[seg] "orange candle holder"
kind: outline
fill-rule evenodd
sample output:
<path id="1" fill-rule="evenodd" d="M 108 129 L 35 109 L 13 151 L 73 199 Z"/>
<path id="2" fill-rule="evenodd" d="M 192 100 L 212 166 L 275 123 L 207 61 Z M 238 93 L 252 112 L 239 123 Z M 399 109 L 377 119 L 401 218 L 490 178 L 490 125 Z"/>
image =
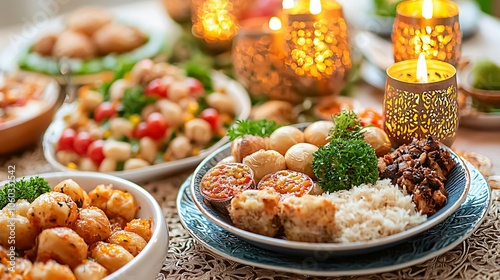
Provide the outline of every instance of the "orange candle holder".
<path id="1" fill-rule="evenodd" d="M 414 0 L 400 3 L 397 7 L 396 14 L 396 18 L 393 27 L 392 37 L 394 58 L 395 62 L 411 59 L 417 59 L 420 53 L 424 53 L 427 59 L 433 59 L 447 62 L 457 67 L 461 54 L 461 48 L 462 34 L 459 23 L 459 11 L 458 7 L 454 2 L 447 0 Z"/>
<path id="2" fill-rule="evenodd" d="M 244 10 L 253 5 L 254 0 L 192 0 L 192 33 L 206 50 L 215 53 L 220 53 L 230 50 L 232 46 L 232 40 L 236 35 L 239 27 L 237 19 Z"/>
<path id="3" fill-rule="evenodd" d="M 323 1 L 317 0 L 316 3 L 321 3 L 317 14 L 311 13 L 311 6 L 309 1 L 302 0 L 290 8 L 284 7 L 284 11 L 285 61 L 290 70 L 294 85 L 299 92 L 305 96 L 313 96 L 336 95 L 340 93 L 346 81 L 349 72 L 352 66 L 348 38 L 347 26 L 343 14 L 342 7 L 337 1 Z"/>
<path id="4" fill-rule="evenodd" d="M 433 135 L 446 145 L 451 146 L 454 142 L 458 125 L 458 111 L 457 92 L 456 71 L 455 67 L 448 63 L 435 60 L 427 60 L 428 82 L 419 82 L 416 76 L 417 60 L 408 60 L 393 64 L 387 70 L 387 75 L 383 108 L 384 120 L 384 128 L 394 147 L 409 143 L 415 138 L 423 139 L 429 135 Z"/>
<path id="5" fill-rule="evenodd" d="M 260 17 L 248 19 L 242 22 L 240 30 L 234 40 L 232 53 L 234 74 L 236 79 L 244 86 L 253 97 L 265 96 L 271 100 L 281 100 L 293 103 L 298 103 L 302 101 L 302 97 L 293 89 L 293 84 L 286 74 L 283 53 L 280 45 L 282 34 L 281 26 L 276 30 L 272 30 L 269 26 L 269 18 Z M 279 19 L 275 18 L 278 22 L 280 25 Z"/>

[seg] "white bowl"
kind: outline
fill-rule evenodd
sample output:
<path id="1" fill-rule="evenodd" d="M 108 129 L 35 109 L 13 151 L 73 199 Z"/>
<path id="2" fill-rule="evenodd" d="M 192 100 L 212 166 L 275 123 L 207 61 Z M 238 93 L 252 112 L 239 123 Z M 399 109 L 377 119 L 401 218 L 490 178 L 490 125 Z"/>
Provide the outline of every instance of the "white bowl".
<path id="1" fill-rule="evenodd" d="M 198 155 L 167 162 L 160 163 L 145 167 L 129 170 L 109 172 L 108 174 L 136 182 L 141 182 L 152 179 L 177 174 L 182 171 L 189 168 L 194 167 L 206 157 L 229 140 L 227 136 L 221 139 L 213 145 L 201 151 Z M 57 113 L 52 123 L 45 132 L 43 139 L 43 147 L 45 159 L 55 168 L 61 171 L 75 171 L 60 163 L 56 158 L 56 144 L 65 128 L 64 119 L 64 115 L 69 114 L 77 108 L 77 103 L 63 105 Z M 212 80 L 214 84 L 214 88 L 221 86 L 225 87 L 229 96 L 234 100 L 236 116 L 234 120 L 241 119 L 246 119 L 250 116 L 251 104 L 248 94 L 245 89 L 237 82 L 231 79 L 220 72 L 213 71 L 212 76 Z"/>
<path id="2" fill-rule="evenodd" d="M 141 187 L 129 181 L 109 175 L 99 173 L 87 172 L 56 172 L 37 175 L 43 177 L 49 184 L 52 188 L 58 183 L 66 179 L 72 179 L 80 185 L 84 190 L 88 192 L 94 189 L 98 184 L 112 184 L 114 189 L 123 190 L 132 194 L 140 208 L 136 216 L 139 218 L 152 218 L 153 222 L 152 229 L 152 237 L 144 249 L 130 262 L 105 278 L 103 280 L 119 279 L 123 280 L 148 279 L 155 279 L 160 271 L 168 249 L 169 237 L 164 215 L 162 210 L 154 197 Z M 0 186 L 5 185 L 8 181 L 0 182 Z"/>

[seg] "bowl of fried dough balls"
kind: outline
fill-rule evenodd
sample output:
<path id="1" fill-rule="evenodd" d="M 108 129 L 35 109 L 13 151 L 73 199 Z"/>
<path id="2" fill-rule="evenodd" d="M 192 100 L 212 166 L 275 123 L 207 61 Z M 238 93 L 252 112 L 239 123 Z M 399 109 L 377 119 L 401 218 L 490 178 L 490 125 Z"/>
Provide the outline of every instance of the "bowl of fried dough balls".
<path id="1" fill-rule="evenodd" d="M 155 279 L 160 271 L 168 249 L 168 231 L 162 210 L 152 195 L 138 185 L 110 175 L 86 172 L 66 172 L 62 173 L 48 173 L 26 178 L 1 182 L 0 201 L 2 208 L 0 212 L 0 267 L 0 279 L 77 279 Z"/>

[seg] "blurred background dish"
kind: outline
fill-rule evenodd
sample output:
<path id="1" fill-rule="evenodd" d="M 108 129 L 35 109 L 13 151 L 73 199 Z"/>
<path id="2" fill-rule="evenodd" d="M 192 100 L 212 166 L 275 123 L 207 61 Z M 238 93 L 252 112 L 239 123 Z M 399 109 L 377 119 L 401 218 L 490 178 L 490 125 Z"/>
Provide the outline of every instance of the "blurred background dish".
<path id="1" fill-rule="evenodd" d="M 33 144 L 38 141 L 45 130 L 49 125 L 56 110 L 61 103 L 64 96 L 60 91 L 58 84 L 52 79 L 38 75 L 17 75 L 0 73 L 0 115 L 0 149 L 0 155 L 4 155 L 8 153 L 14 152 Z"/>

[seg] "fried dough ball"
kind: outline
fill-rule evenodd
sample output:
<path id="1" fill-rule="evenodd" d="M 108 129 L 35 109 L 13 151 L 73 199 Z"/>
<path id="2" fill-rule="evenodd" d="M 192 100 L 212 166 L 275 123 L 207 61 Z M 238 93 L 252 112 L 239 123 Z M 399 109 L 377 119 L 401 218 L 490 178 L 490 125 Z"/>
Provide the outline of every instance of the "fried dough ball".
<path id="1" fill-rule="evenodd" d="M 70 228 L 62 227 L 47 229 L 42 231 L 38 237 L 37 256 L 36 261 L 44 262 L 51 259 L 55 260 L 62 264 L 66 264 L 73 268 L 74 268 L 83 262 L 83 260 L 87 258 L 87 253 L 88 247 L 83 238 Z"/>
<path id="2" fill-rule="evenodd" d="M 23 258 L 19 257 L 15 259 L 15 264 L 14 271 L 11 270 L 11 274 L 12 273 L 15 275 L 24 276 L 25 278 L 19 278 L 22 279 L 26 279 L 29 273 L 33 266 L 33 265 L 30 260 Z"/>
<path id="3" fill-rule="evenodd" d="M 50 260 L 45 263 L 39 262 L 34 263 L 32 268 L 28 275 L 27 279 L 36 280 L 50 280 L 54 279 L 63 280 L 76 280 L 75 276 L 69 267 L 65 265 L 60 264 L 53 260 Z"/>
<path id="4" fill-rule="evenodd" d="M 292 146 L 298 143 L 304 142 L 304 135 L 302 131 L 295 127 L 289 126 L 284 126 L 277 129 L 270 135 L 269 140 L 269 148 L 273 150 L 278 151 L 280 154 L 285 155 L 286 151 Z"/>
<path id="5" fill-rule="evenodd" d="M 63 193 L 71 197 L 72 200 L 76 203 L 79 208 L 84 208 L 89 206 L 90 201 L 89 201 L 85 199 L 89 196 L 85 196 L 85 191 L 80 187 L 78 183 L 77 183 L 71 179 L 67 179 L 57 184 L 53 189 L 54 192 L 58 192 Z"/>
<path id="6" fill-rule="evenodd" d="M 231 154 L 234 158 L 235 161 L 241 163 L 244 158 L 262 149 L 267 151 L 267 142 L 263 137 L 251 135 L 246 135 L 238 138 L 231 143 Z"/>
<path id="7" fill-rule="evenodd" d="M 27 215 L 27 211 L 29 210 L 30 204 L 28 200 L 24 199 L 20 199 L 12 206 L 10 203 L 5 206 L 2 210 L 6 211 L 10 211 L 14 210 L 14 212 L 16 215 L 20 215 L 26 217 Z"/>
<path id="8" fill-rule="evenodd" d="M 111 273 L 117 270 L 132 260 L 135 257 L 126 250 L 126 249 L 119 245 L 107 243 L 101 241 L 94 244 L 96 245 L 90 251 L 90 256 L 97 262 L 104 267 Z"/>
<path id="9" fill-rule="evenodd" d="M 17 249 L 24 250 L 32 248 L 34 246 L 36 238 L 38 231 L 36 227 L 31 224 L 27 217 L 19 215 L 14 212 L 7 210 L 2 210 L 0 213 L 0 245 L 4 246 L 8 248 L 14 244 L 8 243 L 12 233 L 15 238 L 15 245 Z"/>
<path id="10" fill-rule="evenodd" d="M 147 37 L 138 29 L 134 27 L 127 26 L 115 23 L 111 23 L 104 26 L 95 32 L 92 36 L 92 40 L 95 45 L 97 49 L 98 53 L 104 55 L 112 53 L 116 53 L 118 54 L 127 52 L 137 48 L 142 45 L 147 41 Z"/>
<path id="11" fill-rule="evenodd" d="M 230 217 L 234 224 L 239 228 L 263 235 L 273 237 L 278 233 L 280 227 L 279 212 L 279 204 L 280 196 L 277 192 L 273 192 L 265 190 L 246 190 L 232 199 L 229 210 Z"/>
<path id="12" fill-rule="evenodd" d="M 307 242 L 324 243 L 333 242 L 338 230 L 335 224 L 335 215 L 337 208 L 333 202 L 322 196 L 305 195 L 301 197 L 289 196 L 283 199 L 280 204 L 280 218 L 283 226 L 286 239 L 296 241 Z"/>
<path id="13" fill-rule="evenodd" d="M 377 127 L 373 126 L 371 127 L 367 127 L 363 128 L 362 132 L 364 137 L 364 141 L 368 143 L 375 151 L 377 157 L 381 157 L 385 155 L 390 152 L 391 148 L 391 143 L 389 138 L 385 131 Z"/>
<path id="14" fill-rule="evenodd" d="M 108 24 L 112 21 L 112 15 L 106 10 L 102 8 L 98 7 L 83 7 L 70 14 L 67 18 L 67 28 L 77 32 L 83 33 L 89 36 L 102 27 Z"/>
<path id="15" fill-rule="evenodd" d="M 286 153 L 284 157 L 286 164 L 287 168 L 294 171 L 301 172 L 307 175 L 313 179 L 317 178 L 316 177 L 312 167 L 313 153 L 317 151 L 318 147 L 312 144 L 306 143 L 298 143 L 289 148 Z"/>
<path id="16" fill-rule="evenodd" d="M 49 192 L 41 195 L 32 202 L 28 211 L 27 216 L 31 223 L 37 228 L 44 229 L 62 226 L 71 228 L 78 216 L 77 207 L 76 203 L 66 194 L 55 192 Z"/>
<path id="17" fill-rule="evenodd" d="M 79 217 L 75 223 L 74 228 L 75 232 L 79 234 L 83 238 L 87 244 L 92 244 L 96 242 L 106 240 L 110 236 L 111 232 L 110 222 L 108 218 L 104 212 L 100 209 L 96 207 L 89 207 L 87 208 L 81 209 Z"/>
<path id="18" fill-rule="evenodd" d="M 144 240 L 148 241 L 151 239 L 152 233 L 152 219 L 150 218 L 148 219 L 135 219 L 127 223 L 127 224 L 124 229 L 126 231 L 133 232 L 141 236 Z"/>
<path id="19" fill-rule="evenodd" d="M 49 56 L 52 54 L 54 46 L 56 43 L 58 39 L 58 34 L 56 33 L 49 33 L 42 36 L 34 43 L 32 47 L 32 51 L 37 53 L 43 56 Z"/>
<path id="20" fill-rule="evenodd" d="M 254 174 L 254 180 L 257 182 L 261 180 L 265 175 L 272 173 L 276 171 L 283 170 L 287 168 L 285 161 L 285 157 L 278 152 L 273 150 L 261 150 L 262 149 L 247 156 L 243 159 L 242 163 L 249 166 L 253 170 Z"/>
<path id="21" fill-rule="evenodd" d="M 92 261 L 85 261 L 85 262 L 79 265 L 75 268 L 74 268 L 73 272 L 76 278 L 76 280 L 98 280 L 102 279 L 108 275 L 107 271 L 103 266 L 96 262 Z"/>
<path id="22" fill-rule="evenodd" d="M 120 216 L 124 218 L 128 221 L 130 221 L 134 218 L 138 211 L 139 207 L 133 196 L 130 193 L 119 190 L 114 190 L 109 199 L 106 205 L 106 209 L 105 211 L 110 218 Z"/>
<path id="23" fill-rule="evenodd" d="M 96 49 L 94 45 L 90 39 L 82 33 L 78 33 L 73 31 L 68 30 L 61 33 L 53 48 L 52 53 L 53 57 L 60 58 L 64 57 L 73 58 L 88 59 L 94 57 L 96 54 Z"/>
<path id="24" fill-rule="evenodd" d="M 304 130 L 304 134 L 305 142 L 312 144 L 319 147 L 320 146 L 326 145 L 329 141 L 327 138 L 331 129 L 335 126 L 334 125 L 332 121 L 318 121 L 311 124 Z"/>
<path id="25" fill-rule="evenodd" d="M 114 232 L 107 240 L 108 243 L 119 245 L 126 249 L 130 253 L 134 256 L 136 256 L 143 250 L 147 243 L 141 236 L 133 232 L 123 230 L 119 230 Z"/>

